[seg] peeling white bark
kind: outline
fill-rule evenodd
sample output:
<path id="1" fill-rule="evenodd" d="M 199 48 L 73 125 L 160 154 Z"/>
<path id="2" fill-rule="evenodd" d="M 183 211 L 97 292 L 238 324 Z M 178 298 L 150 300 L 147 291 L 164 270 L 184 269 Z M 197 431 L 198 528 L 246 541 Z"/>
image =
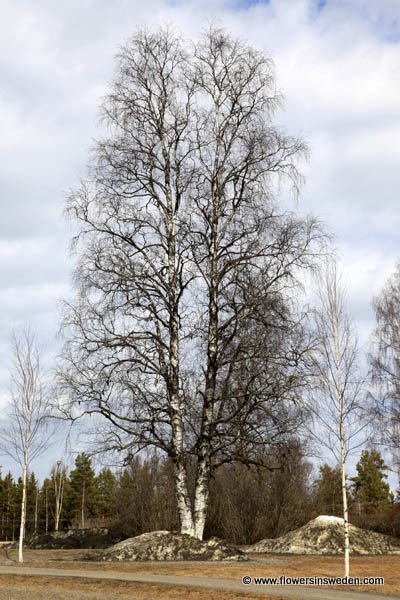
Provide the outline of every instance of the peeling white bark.
<path id="1" fill-rule="evenodd" d="M 192 536 L 195 535 L 191 503 L 188 491 L 187 478 L 185 469 L 182 464 L 175 464 L 175 479 L 176 497 L 177 501 L 181 532 Z"/>
<path id="2" fill-rule="evenodd" d="M 203 458 L 199 463 L 197 469 L 197 483 L 195 492 L 194 507 L 194 536 L 199 539 L 203 539 L 204 530 L 207 513 L 209 497 L 209 480 L 210 474 L 209 459 Z"/>

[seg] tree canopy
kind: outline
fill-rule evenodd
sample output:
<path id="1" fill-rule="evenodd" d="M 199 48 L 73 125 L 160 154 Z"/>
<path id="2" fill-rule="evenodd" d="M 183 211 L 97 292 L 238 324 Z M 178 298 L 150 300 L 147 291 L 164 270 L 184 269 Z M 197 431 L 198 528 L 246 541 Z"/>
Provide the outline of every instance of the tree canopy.
<path id="1" fill-rule="evenodd" d="M 94 147 L 87 181 L 69 197 L 67 211 L 81 225 L 77 239 L 76 298 L 65 307 L 65 349 L 61 378 L 66 406 L 75 418 L 81 411 L 103 417 L 96 422 L 97 444 L 128 456 L 152 447 L 164 451 L 174 463 L 177 503 L 182 531 L 202 537 L 208 504 L 210 476 L 219 465 L 232 461 L 257 462 L 257 456 L 268 457 L 260 448 L 289 443 L 302 421 L 301 390 L 304 383 L 301 370 L 308 340 L 294 294 L 301 270 L 313 267 L 324 237 L 316 220 L 281 209 L 276 196 L 282 181 L 297 189 L 301 179 L 297 163 L 306 153 L 305 143 L 273 126 L 273 116 L 281 104 L 271 58 L 213 26 L 195 43 L 185 41 L 170 30 L 138 31 L 119 51 L 115 78 L 101 108 L 107 132 Z M 188 486 L 187 465 L 194 458 L 196 465 L 193 505 Z"/>

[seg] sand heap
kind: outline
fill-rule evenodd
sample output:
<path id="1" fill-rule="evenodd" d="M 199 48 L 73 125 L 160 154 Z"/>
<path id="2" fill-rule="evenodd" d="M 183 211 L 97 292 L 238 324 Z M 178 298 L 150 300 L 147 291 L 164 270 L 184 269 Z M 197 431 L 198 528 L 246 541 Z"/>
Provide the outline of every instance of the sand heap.
<path id="1" fill-rule="evenodd" d="M 334 555 L 344 553 L 343 519 L 331 516 L 319 516 L 300 528 L 290 532 L 276 539 L 266 539 L 246 548 L 245 552 L 259 552 L 285 554 L 329 554 Z M 349 531 L 351 553 L 357 555 L 400 554 L 400 540 L 392 537 L 356 527 L 350 524 Z"/>
<path id="2" fill-rule="evenodd" d="M 245 554 L 232 546 L 226 544 L 217 538 L 212 538 L 207 541 L 202 541 L 188 535 L 161 530 L 142 534 L 136 537 L 127 539 L 118 543 L 104 551 L 96 560 L 101 559 L 105 561 L 145 561 L 158 560 L 162 561 L 185 560 L 238 561 L 247 559 Z"/>

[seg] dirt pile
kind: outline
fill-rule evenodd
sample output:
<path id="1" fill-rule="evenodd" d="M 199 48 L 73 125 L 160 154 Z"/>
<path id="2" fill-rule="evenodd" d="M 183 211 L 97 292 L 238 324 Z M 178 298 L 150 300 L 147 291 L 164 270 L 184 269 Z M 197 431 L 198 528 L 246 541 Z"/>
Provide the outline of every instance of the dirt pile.
<path id="1" fill-rule="evenodd" d="M 97 549 L 106 548 L 116 541 L 115 537 L 111 534 L 107 528 L 97 527 L 99 528 L 76 529 L 72 529 L 65 531 L 50 532 L 38 535 L 35 535 L 28 540 L 27 547 L 34 549 L 86 549 L 93 548 Z"/>
<path id="2" fill-rule="evenodd" d="M 163 561 L 185 560 L 192 561 L 200 560 L 221 561 L 234 561 L 247 560 L 246 555 L 238 549 L 226 544 L 217 538 L 212 538 L 205 542 L 185 534 L 175 533 L 162 530 L 143 534 L 120 542 L 109 548 L 96 557 L 96 560 L 113 561 L 150 561 L 154 560 Z"/>
<path id="3" fill-rule="evenodd" d="M 259 552 L 285 554 L 328 554 L 332 555 L 344 553 L 343 519 L 330 516 L 319 516 L 300 528 L 275 539 L 266 539 L 246 548 L 245 552 Z M 360 555 L 400 554 L 400 540 L 389 536 L 358 528 L 350 524 L 349 533 L 351 554 Z"/>

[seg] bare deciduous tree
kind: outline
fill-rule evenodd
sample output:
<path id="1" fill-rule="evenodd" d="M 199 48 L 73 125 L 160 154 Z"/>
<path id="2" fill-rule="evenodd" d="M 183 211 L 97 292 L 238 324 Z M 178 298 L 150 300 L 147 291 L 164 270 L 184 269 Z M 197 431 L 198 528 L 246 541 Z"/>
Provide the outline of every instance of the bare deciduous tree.
<path id="1" fill-rule="evenodd" d="M 82 225 L 76 242 L 80 251 L 76 273 L 78 297 L 66 307 L 64 323 L 66 339 L 61 379 L 66 405 L 76 418 L 80 411 L 105 417 L 105 425 L 95 424 L 106 448 L 133 454 L 152 446 L 164 451 L 174 463 L 177 504 L 182 531 L 202 538 L 207 510 L 211 472 L 222 462 L 236 460 L 251 461 L 252 446 L 273 442 L 286 427 L 296 395 L 294 374 L 302 358 L 282 332 L 289 317 L 299 270 L 313 265 L 322 233 L 313 218 L 303 219 L 279 209 L 274 198 L 280 180 L 287 180 L 297 189 L 300 178 L 295 162 L 307 151 L 302 141 L 284 134 L 272 125 L 272 117 L 282 101 L 275 87 L 272 63 L 268 57 L 213 27 L 195 44 L 187 44 L 168 30 L 137 33 L 120 51 L 117 75 L 101 110 L 110 135 L 96 144 L 87 182 L 69 198 L 68 213 Z M 187 467 L 194 457 L 196 470 L 194 500 L 189 495 Z M 255 346 L 250 330 L 269 342 L 263 348 Z"/>
<path id="2" fill-rule="evenodd" d="M 11 378 L 11 398 L 6 419 L 1 429 L 0 442 L 1 451 L 20 464 L 22 471 L 22 497 L 18 557 L 19 562 L 23 562 L 23 547 L 25 531 L 27 499 L 27 484 L 29 465 L 49 446 L 51 434 L 48 422 L 50 414 L 49 398 L 46 389 L 40 356 L 34 335 L 27 326 L 20 332 L 14 331 L 12 335 L 12 363 L 10 372 Z"/>
<path id="3" fill-rule="evenodd" d="M 54 530 L 58 531 L 59 527 L 60 519 L 62 513 L 64 500 L 65 485 L 67 477 L 67 468 L 62 460 L 58 460 L 56 464 L 51 471 L 51 481 L 54 493 Z"/>
<path id="4" fill-rule="evenodd" d="M 370 357 L 375 391 L 373 397 L 375 413 L 377 417 L 375 424 L 385 446 L 389 447 L 398 465 L 400 460 L 398 452 L 400 440 L 400 317 L 399 309 L 400 303 L 400 263 L 379 295 L 375 298 L 373 303 L 376 317 L 376 327 L 374 333 L 374 347 Z"/>
<path id="5" fill-rule="evenodd" d="M 350 550 L 348 512 L 348 487 L 346 473 L 346 464 L 349 454 L 365 442 L 361 431 L 366 428 L 366 423 L 360 419 L 363 388 L 364 381 L 361 377 L 357 337 L 349 319 L 345 291 L 335 261 L 331 261 L 319 279 L 319 308 L 315 311 L 316 343 L 313 359 L 313 366 L 315 377 L 315 386 L 313 390 L 314 402 L 312 408 L 315 418 L 314 434 L 320 445 L 332 452 L 341 469 L 344 526 L 344 549 L 345 575 L 349 576 Z"/>

